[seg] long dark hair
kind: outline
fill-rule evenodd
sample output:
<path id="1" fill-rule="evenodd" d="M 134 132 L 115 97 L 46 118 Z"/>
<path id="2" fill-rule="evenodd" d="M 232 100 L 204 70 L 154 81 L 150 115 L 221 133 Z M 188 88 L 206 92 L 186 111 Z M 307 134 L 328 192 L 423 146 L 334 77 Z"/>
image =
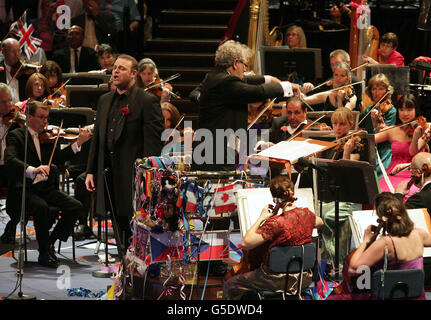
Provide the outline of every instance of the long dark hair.
<path id="1" fill-rule="evenodd" d="M 396 107 L 398 115 L 396 120 L 396 124 L 400 124 L 402 122 L 399 118 L 399 112 L 398 110 L 403 107 L 404 104 L 408 109 L 415 109 L 415 117 L 418 117 L 420 114 L 420 104 L 415 95 L 409 93 L 402 96 L 398 99 L 396 103 Z"/>

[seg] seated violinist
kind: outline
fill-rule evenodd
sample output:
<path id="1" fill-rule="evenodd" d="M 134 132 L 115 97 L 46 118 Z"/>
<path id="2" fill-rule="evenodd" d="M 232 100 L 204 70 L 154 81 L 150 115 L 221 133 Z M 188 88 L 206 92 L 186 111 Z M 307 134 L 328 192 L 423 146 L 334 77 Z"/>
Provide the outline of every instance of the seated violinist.
<path id="1" fill-rule="evenodd" d="M 168 84 L 160 86 L 157 86 L 153 88 L 149 89 L 150 87 L 160 81 L 160 79 L 157 67 L 155 63 L 152 59 L 148 58 L 144 58 L 139 61 L 138 65 L 138 69 L 137 84 L 139 88 L 148 89 L 151 93 L 155 94 L 160 97 L 160 101 L 161 103 L 170 101 L 170 95 L 169 91 L 173 88 Z"/>
<path id="2" fill-rule="evenodd" d="M 313 228 L 322 226 L 322 220 L 306 208 L 299 208 L 294 205 L 294 183 L 286 176 L 277 176 L 271 180 L 269 187 L 276 206 L 267 205 L 263 208 L 259 217 L 246 233 L 242 241 L 243 256 L 241 262 L 243 269 L 246 273 L 236 275 L 225 281 L 223 289 L 223 299 L 232 300 L 239 300 L 247 290 L 284 290 L 286 274 L 275 274 L 268 270 L 267 266 L 270 249 L 276 246 L 290 246 L 301 245 L 312 242 L 312 236 Z M 289 274 L 288 289 L 292 294 L 296 294 L 295 289 L 300 274 Z M 312 280 L 312 272 L 304 272 L 302 282 L 304 288 L 310 285 Z"/>
<path id="3" fill-rule="evenodd" d="M 414 94 L 403 95 L 397 103 L 398 125 L 409 124 L 404 126 L 395 126 L 391 129 L 388 128 L 382 132 L 375 134 L 375 143 L 378 144 L 385 141 L 390 142 L 392 156 L 391 161 L 386 171 L 389 182 L 393 187 L 397 186 L 400 182 L 410 180 L 410 172 L 402 169 L 410 164 L 414 155 L 418 152 L 424 150 L 422 145 L 422 150 L 416 148 L 423 133 L 421 126 L 414 127 L 413 121 L 420 115 L 420 109 Z M 381 191 L 383 192 L 391 190 L 388 185 L 385 178 L 383 176 L 379 181 Z M 404 201 L 417 191 L 417 187 L 413 186 L 405 197 Z"/>
<path id="4" fill-rule="evenodd" d="M 380 38 L 378 54 L 377 55 L 377 61 L 372 58 L 368 56 L 363 56 L 363 61 L 372 64 L 393 64 L 397 66 L 404 66 L 404 58 L 401 53 L 395 50 L 398 48 L 398 38 L 396 34 L 391 32 L 386 33 Z"/>
<path id="5" fill-rule="evenodd" d="M 33 73 L 29 78 L 26 85 L 25 91 L 27 99 L 19 102 L 15 104 L 21 109 L 24 114 L 26 111 L 26 106 L 28 102 L 36 101 L 43 102 L 48 96 L 50 92 L 48 83 L 48 79 L 40 73 Z M 58 107 L 58 103 L 54 101 L 52 105 Z"/>
<path id="6" fill-rule="evenodd" d="M 351 277 L 365 274 L 358 269 L 366 266 L 370 267 L 371 271 L 369 277 L 375 271 L 382 269 L 387 262 L 387 270 L 424 269 L 423 258 L 424 247 L 431 247 L 431 235 L 426 231 L 420 228 L 415 228 L 413 222 L 408 215 L 406 208 L 402 202 L 393 194 L 388 192 L 384 192 L 377 195 L 375 202 L 379 225 L 383 226 L 383 235 L 373 242 L 376 225 L 371 225 L 365 230 L 363 241 L 353 254 L 348 262 L 348 275 Z M 359 290 L 353 282 L 354 290 L 342 289 L 339 294 L 335 294 L 328 297 L 331 300 L 362 300 L 373 299 L 371 292 L 367 289 Z M 421 295 L 418 299 L 425 300 L 425 291 Z"/>
<path id="7" fill-rule="evenodd" d="M 300 130 L 307 126 L 309 122 L 306 118 L 307 116 L 307 108 L 305 104 L 297 97 L 293 97 L 288 100 L 286 108 L 287 110 L 287 115 L 278 117 L 273 120 L 271 128 L 269 132 L 269 146 L 273 145 L 286 140 Z"/>
<path id="8" fill-rule="evenodd" d="M 46 77 L 48 81 L 49 90 L 51 94 L 48 98 L 48 104 L 53 105 L 54 101 L 58 104 L 64 105 L 66 101 L 66 90 L 65 86 L 63 82 L 62 71 L 60 67 L 56 62 L 52 60 L 48 60 L 47 62 L 43 64 L 41 70 L 40 68 L 40 73 Z"/>
<path id="9" fill-rule="evenodd" d="M 42 135 L 48 124 L 50 108 L 37 100 L 28 103 L 29 112 L 28 127 L 27 162 L 24 164 L 25 138 L 27 127 L 22 127 L 11 131 L 7 136 L 5 156 L 5 165 L 12 178 L 9 184 L 7 207 L 12 212 L 21 213 L 22 183 L 24 171 L 26 178 L 26 214 L 33 216 L 37 239 L 39 247 L 39 256 L 38 261 L 42 266 L 54 268 L 58 266 L 58 260 L 54 252 L 54 244 L 57 240 L 66 241 L 72 230 L 76 220 L 82 210 L 82 204 L 70 196 L 58 190 L 51 165 L 51 158 L 53 164 L 62 164 L 73 157 L 81 148 L 82 144 L 89 140 L 91 135 L 88 131 L 82 130 L 74 143 L 61 150 L 59 142 L 55 150 L 51 139 L 45 144 Z M 61 218 L 50 235 L 49 232 L 55 218 L 49 215 L 49 206 L 58 207 L 61 211 Z M 14 235 L 16 226 L 19 221 L 19 216 L 12 215 L 7 227 Z"/>
<path id="10" fill-rule="evenodd" d="M 334 235 L 336 226 L 335 215 L 335 202 L 323 202 L 322 213 L 324 224 L 322 228 L 322 236 L 324 241 L 324 245 L 322 251 L 322 259 L 327 261 L 328 269 L 335 268 L 335 271 L 342 266 L 342 262 L 350 250 L 351 231 L 348 221 L 349 217 L 353 211 L 362 209 L 362 205 L 348 202 L 339 202 L 339 258 L 340 266 L 335 266 L 332 262 L 335 256 L 335 237 Z M 335 137 L 339 143 L 336 147 L 323 151 L 320 158 L 336 160 L 345 159 L 345 160 L 368 161 L 368 156 L 366 139 L 360 139 L 356 136 L 347 137 L 345 140 L 341 138 L 348 136 L 349 132 L 353 127 L 354 123 L 353 112 L 349 109 L 344 107 L 340 107 L 331 115 L 331 121 Z"/>
<path id="11" fill-rule="evenodd" d="M 369 134 L 374 133 L 379 131 L 387 126 L 395 125 L 397 110 L 393 106 L 391 99 L 393 89 L 386 75 L 382 73 L 372 76 L 369 80 L 362 101 L 363 105 L 369 104 L 367 102 L 372 103 L 364 109 L 359 116 L 360 127 L 365 129 Z M 385 169 L 389 166 L 392 157 L 391 144 L 389 141 L 378 143 L 377 148 L 378 154 Z M 379 178 L 383 175 L 379 165 L 377 166 L 376 171 Z"/>
<path id="12" fill-rule="evenodd" d="M 410 188 L 414 185 L 419 191 L 415 193 L 404 202 L 407 209 L 415 209 L 426 208 L 431 216 L 431 154 L 428 152 L 420 152 L 413 157 L 409 170 L 411 175 L 411 180 L 405 180 L 401 182 L 396 186 L 395 191 L 400 200 L 403 200 L 404 196 L 410 193 Z"/>
<path id="13" fill-rule="evenodd" d="M 319 104 L 323 104 L 322 111 L 332 111 L 339 107 L 346 107 L 352 110 L 355 108 L 357 99 L 354 89 L 350 86 L 343 89 L 337 90 L 336 89 L 343 86 L 350 84 L 352 79 L 352 75 L 350 70 L 350 66 L 346 63 L 342 62 L 337 64 L 334 68 L 333 72 L 332 89 L 327 91 L 321 92 L 308 96 L 302 95 L 303 100 L 311 105 Z"/>
<path id="14" fill-rule="evenodd" d="M 0 81 L 9 85 L 11 92 L 12 104 L 25 99 L 25 87 L 29 76 L 26 72 L 22 72 L 23 70 L 20 59 L 21 51 L 19 42 L 13 38 L 8 38 L 1 42 L 1 51 L 3 56 L 0 60 Z"/>

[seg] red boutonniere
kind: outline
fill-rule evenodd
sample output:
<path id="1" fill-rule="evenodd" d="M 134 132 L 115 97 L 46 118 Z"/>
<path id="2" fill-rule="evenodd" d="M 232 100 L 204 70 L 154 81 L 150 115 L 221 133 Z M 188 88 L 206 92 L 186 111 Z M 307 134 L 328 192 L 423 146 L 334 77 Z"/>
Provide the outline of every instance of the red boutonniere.
<path id="1" fill-rule="evenodd" d="M 288 127 L 287 126 L 283 126 L 280 128 L 283 132 L 287 132 L 288 131 Z"/>
<path id="2" fill-rule="evenodd" d="M 130 112 L 129 105 L 125 106 L 127 107 L 122 107 L 120 110 L 120 111 L 123 115 L 127 115 L 131 113 Z"/>
<path id="3" fill-rule="evenodd" d="M 2 66 L 0 66 L 0 71 L 4 71 L 4 67 Z"/>

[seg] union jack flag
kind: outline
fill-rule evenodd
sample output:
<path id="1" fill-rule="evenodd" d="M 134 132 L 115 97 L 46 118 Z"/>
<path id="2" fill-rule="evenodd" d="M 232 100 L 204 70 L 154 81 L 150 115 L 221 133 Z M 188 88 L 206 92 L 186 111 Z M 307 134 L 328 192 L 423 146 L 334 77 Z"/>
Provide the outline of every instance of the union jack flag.
<path id="1" fill-rule="evenodd" d="M 28 59 L 30 59 L 37 49 L 42 44 L 42 40 L 39 39 L 32 36 L 34 29 L 33 25 L 27 26 L 26 15 L 27 11 L 25 11 L 21 17 L 17 21 L 12 24 L 10 32 L 16 37 L 17 37 L 21 48 L 23 49 Z"/>

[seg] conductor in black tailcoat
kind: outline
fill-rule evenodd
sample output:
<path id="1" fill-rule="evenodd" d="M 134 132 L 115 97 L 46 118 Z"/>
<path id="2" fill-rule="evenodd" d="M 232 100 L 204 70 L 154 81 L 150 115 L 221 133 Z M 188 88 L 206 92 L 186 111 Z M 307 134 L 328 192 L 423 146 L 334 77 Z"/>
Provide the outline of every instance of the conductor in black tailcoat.
<path id="1" fill-rule="evenodd" d="M 226 142 L 216 140 L 216 130 L 221 129 L 225 130 L 232 129 L 235 133 L 238 129 L 247 130 L 248 103 L 263 101 L 269 98 L 293 96 L 293 92 L 299 92 L 299 86 L 286 81 L 282 82 L 273 76 L 261 76 L 245 75 L 252 55 L 251 49 L 236 41 L 230 40 L 220 45 L 215 54 L 215 70 L 208 73 L 199 87 L 200 92 L 199 101 L 199 120 L 200 128 L 208 129 L 211 133 L 213 138 L 213 156 L 205 156 L 205 163 L 198 168 L 206 170 L 234 169 L 240 159 L 232 159 L 226 156 L 228 148 L 235 148 Z M 240 141 L 241 148 L 240 155 L 248 148 L 247 138 L 246 141 Z M 220 152 L 224 152 L 223 163 L 216 163 L 216 157 Z M 196 155 L 194 151 L 194 161 Z"/>
<path id="2" fill-rule="evenodd" d="M 112 79 L 116 89 L 101 96 L 98 101 L 95 127 L 87 165 L 86 187 L 88 191 L 96 191 L 96 213 L 104 216 L 106 211 L 111 211 L 107 190 L 105 189 L 104 176 L 105 171 L 109 186 L 109 195 L 113 201 L 114 213 L 118 220 L 121 241 L 124 234 L 127 240 L 131 234 L 129 225 L 133 212 L 132 199 L 132 185 L 134 177 L 134 164 L 136 159 L 148 156 L 159 156 L 163 146 L 161 135 L 164 128 L 164 120 L 158 98 L 135 85 L 137 73 L 137 60 L 128 55 L 120 55 L 114 64 Z"/>

